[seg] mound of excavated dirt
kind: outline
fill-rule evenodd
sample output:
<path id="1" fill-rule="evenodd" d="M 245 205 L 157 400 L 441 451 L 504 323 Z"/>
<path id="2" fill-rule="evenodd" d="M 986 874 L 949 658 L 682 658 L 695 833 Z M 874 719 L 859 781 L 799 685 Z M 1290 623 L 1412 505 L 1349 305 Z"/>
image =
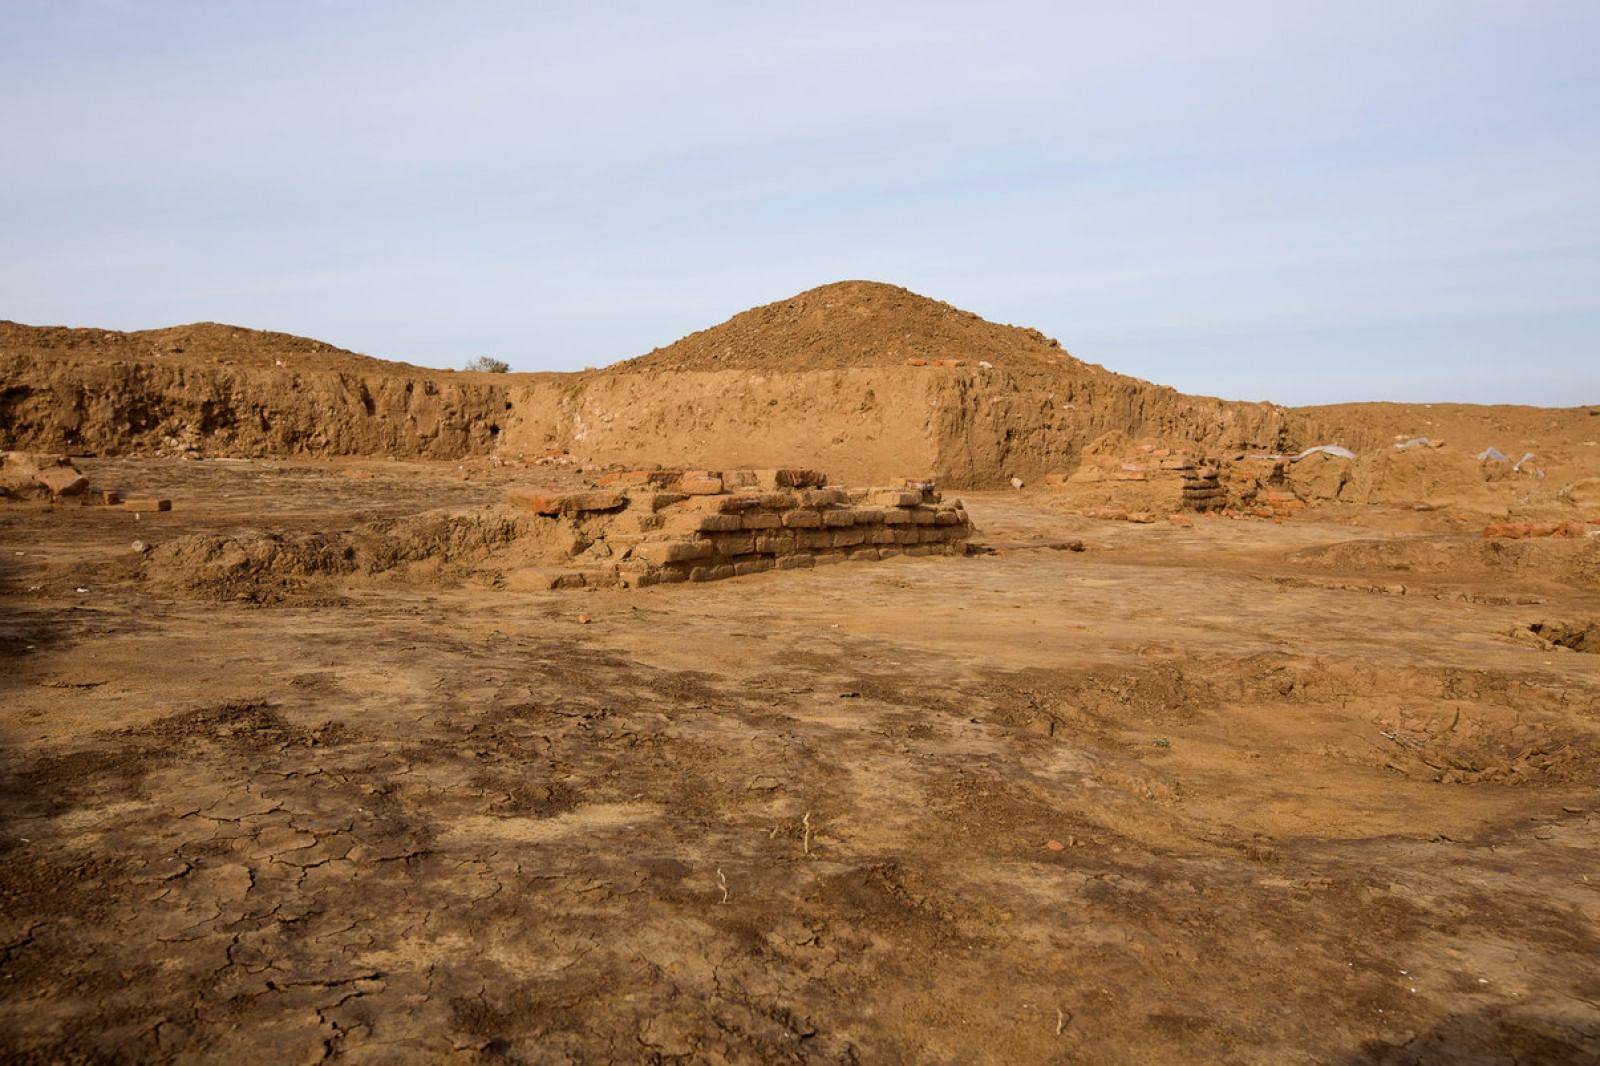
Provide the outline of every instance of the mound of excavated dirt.
<path id="1" fill-rule="evenodd" d="M 351 352 L 315 339 L 218 323 L 204 322 L 150 330 L 128 332 L 87 328 L 32 326 L 0 319 L 0 357 L 22 357 L 102 363 L 125 362 L 154 362 L 170 365 L 214 365 L 370 373 L 379 372 L 417 372 L 419 368 Z"/>
<path id="2" fill-rule="evenodd" d="M 992 323 L 975 314 L 889 284 L 866 281 L 845 281 L 814 288 L 791 298 L 747 310 L 722 323 L 614 367 L 620 370 L 711 370 L 798 371 L 903 365 L 909 360 L 959 360 L 974 366 L 983 360 L 999 367 L 1070 367 L 1077 372 L 1106 371 L 1069 357 L 1058 342 L 1034 329 Z"/>
<path id="3" fill-rule="evenodd" d="M 1461 506 L 1489 504 L 1492 500 L 1482 463 L 1469 454 L 1449 447 L 1437 448 L 1420 446 L 1403 449 L 1387 448 L 1359 456 L 1350 469 L 1347 482 L 1337 496 L 1343 502 L 1400 505 L 1423 502 Z"/>

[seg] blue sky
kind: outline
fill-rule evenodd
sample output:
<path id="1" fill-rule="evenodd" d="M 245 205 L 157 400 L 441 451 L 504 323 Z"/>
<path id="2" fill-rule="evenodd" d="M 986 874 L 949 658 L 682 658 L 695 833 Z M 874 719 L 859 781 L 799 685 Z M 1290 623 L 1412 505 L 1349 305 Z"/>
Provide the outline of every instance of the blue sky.
<path id="1" fill-rule="evenodd" d="M 0 0 L 0 318 L 136 329 L 206 319 L 310 335 L 375 355 L 446 367 L 486 353 L 522 369 L 572 369 L 636 355 L 750 306 L 844 277 L 891 281 L 998 320 L 1039 327 L 1081 358 L 1194 392 L 1295 403 L 1379 399 L 1600 403 L 1600 2 L 1217 2 L 1209 3 L 493 3 Z"/>

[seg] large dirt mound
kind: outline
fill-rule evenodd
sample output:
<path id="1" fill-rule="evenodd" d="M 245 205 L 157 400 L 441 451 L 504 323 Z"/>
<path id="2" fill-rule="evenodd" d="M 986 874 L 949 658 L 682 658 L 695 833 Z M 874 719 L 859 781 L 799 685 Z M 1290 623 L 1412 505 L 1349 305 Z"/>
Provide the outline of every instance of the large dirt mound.
<path id="1" fill-rule="evenodd" d="M 902 365 L 911 359 L 985 361 L 999 367 L 1048 367 L 1103 371 L 1070 357 L 1057 341 L 1035 330 L 990 322 L 973 313 L 893 285 L 868 281 L 843 281 L 814 288 L 785 300 L 757 307 L 645 355 L 615 365 L 614 370 L 722 370 L 797 371 Z"/>
<path id="2" fill-rule="evenodd" d="M 212 322 L 202 322 L 157 329 L 128 332 L 90 328 L 27 325 L 0 319 L 0 356 L 70 359 L 87 363 L 151 362 L 169 365 L 208 365 L 358 372 L 417 372 L 419 368 L 352 352 L 315 339 Z"/>

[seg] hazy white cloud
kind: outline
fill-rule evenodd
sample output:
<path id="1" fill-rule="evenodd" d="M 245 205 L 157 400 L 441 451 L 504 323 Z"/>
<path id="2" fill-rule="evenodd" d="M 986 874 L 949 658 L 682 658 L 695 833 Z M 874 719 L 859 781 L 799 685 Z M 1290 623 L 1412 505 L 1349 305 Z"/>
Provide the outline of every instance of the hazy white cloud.
<path id="1" fill-rule="evenodd" d="M 999 319 L 1037 325 L 1086 358 L 1191 390 L 1298 400 L 1391 396 L 1576 402 L 1600 397 L 1600 82 L 1591 59 L 1600 13 L 1591 3 L 1273 3 L 676 5 L 371 2 L 22 2 L 0 6 L 0 115 L 11 149 L 0 175 L 0 317 L 130 327 L 209 318 L 311 334 L 377 354 L 446 366 L 487 351 L 526 369 L 603 363 L 640 352 L 745 307 L 843 276 L 892 280 Z"/>

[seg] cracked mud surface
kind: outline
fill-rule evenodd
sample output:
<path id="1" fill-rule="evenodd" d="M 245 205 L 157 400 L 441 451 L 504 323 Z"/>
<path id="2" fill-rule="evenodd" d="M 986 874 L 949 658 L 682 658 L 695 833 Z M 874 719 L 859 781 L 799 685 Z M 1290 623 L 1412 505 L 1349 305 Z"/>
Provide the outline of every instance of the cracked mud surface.
<path id="1" fill-rule="evenodd" d="M 469 588 L 336 585 L 269 608 L 155 596 L 108 563 L 132 537 L 250 522 L 249 513 L 184 506 L 183 489 L 245 480 L 211 464 L 117 464 L 115 474 L 166 480 L 177 507 L 154 522 L 96 509 L 0 510 L 0 1051 L 9 1061 L 793 1061 L 1391 1063 L 1596 1062 L 1600 1041 L 1600 659 L 1527 637 L 1540 619 L 1596 617 L 1597 594 L 1561 585 L 1299 571 L 1288 555 L 1375 532 L 1308 522 L 1141 529 L 1062 516 L 1026 496 L 966 496 L 993 557 L 897 560 L 638 592 L 522 593 Z M 494 489 L 443 466 L 397 465 L 367 481 L 323 476 L 320 466 L 250 468 L 259 525 L 332 529 L 356 512 L 490 498 Z M 1081 555 L 1044 547 L 1082 538 Z"/>

